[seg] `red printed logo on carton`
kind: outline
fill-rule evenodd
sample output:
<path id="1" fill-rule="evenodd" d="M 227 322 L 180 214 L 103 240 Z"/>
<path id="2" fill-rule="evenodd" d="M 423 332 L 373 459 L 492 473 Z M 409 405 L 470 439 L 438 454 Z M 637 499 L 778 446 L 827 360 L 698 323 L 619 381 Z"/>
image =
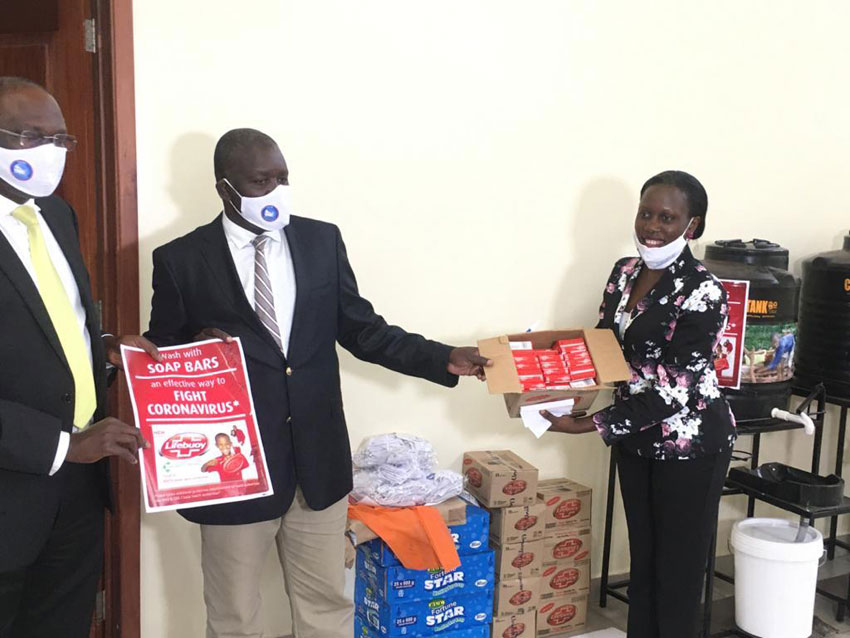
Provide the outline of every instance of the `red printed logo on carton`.
<path id="1" fill-rule="evenodd" d="M 160 449 L 161 455 L 170 459 L 181 460 L 196 457 L 202 455 L 207 450 L 208 444 L 208 438 L 203 434 L 190 432 L 177 434 L 172 436 L 164 442 Z"/>
<path id="2" fill-rule="evenodd" d="M 530 515 L 524 517 L 520 519 L 515 523 L 514 528 L 520 531 L 524 531 L 533 527 L 537 524 L 538 518 L 537 516 Z"/>
<path id="3" fill-rule="evenodd" d="M 581 508 L 581 501 L 578 499 L 569 499 L 562 502 L 557 506 L 553 514 L 554 518 L 561 520 L 563 520 L 571 518 L 578 514 Z"/>
<path id="4" fill-rule="evenodd" d="M 502 489 L 503 493 L 510 496 L 514 496 L 526 490 L 527 486 L 527 481 L 520 479 L 516 479 L 507 483 Z"/>
<path id="5" fill-rule="evenodd" d="M 572 557 L 578 553 L 583 544 L 581 539 L 577 538 L 568 538 L 554 546 L 552 554 L 554 559 L 559 560 Z"/>
<path id="6" fill-rule="evenodd" d="M 571 604 L 565 604 L 557 608 L 548 616 L 547 623 L 551 626 L 560 626 L 570 621 L 575 617 L 577 610 L 576 606 Z"/>
<path id="7" fill-rule="evenodd" d="M 483 478 L 482 474 L 478 469 L 473 467 L 468 470 L 466 474 L 468 480 L 471 485 L 479 489 L 482 486 Z"/>
<path id="8" fill-rule="evenodd" d="M 550 581 L 550 587 L 555 590 L 565 589 L 575 584 L 579 579 L 580 574 L 578 570 L 574 568 L 567 568 L 554 575 Z"/>
<path id="9" fill-rule="evenodd" d="M 509 600 L 510 604 L 514 606 L 519 606 L 523 605 L 527 603 L 532 599 L 533 593 L 529 590 L 521 590 L 512 596 Z"/>
<path id="10" fill-rule="evenodd" d="M 506 629 L 505 630 L 502 635 L 503 638 L 517 638 L 523 635 L 527 626 L 522 622 L 513 624 Z"/>

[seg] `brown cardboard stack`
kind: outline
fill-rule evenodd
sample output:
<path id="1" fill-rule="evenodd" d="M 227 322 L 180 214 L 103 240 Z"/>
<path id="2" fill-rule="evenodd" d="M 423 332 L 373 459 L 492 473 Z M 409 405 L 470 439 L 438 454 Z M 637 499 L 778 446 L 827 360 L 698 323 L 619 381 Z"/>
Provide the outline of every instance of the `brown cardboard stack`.
<path id="1" fill-rule="evenodd" d="M 588 599 L 590 584 L 591 516 L 591 489 L 568 479 L 563 478 L 540 481 L 538 485 L 538 500 L 543 509 L 544 532 L 540 603 L 537 616 L 537 637 L 568 634 L 582 629 L 586 621 Z"/>
<path id="2" fill-rule="evenodd" d="M 463 472 L 467 479 L 467 487 L 490 512 L 490 539 L 496 555 L 496 579 L 492 633 L 492 638 L 534 638 L 536 629 L 536 612 L 539 602 L 544 546 L 544 505 L 537 503 L 538 469 L 512 452 L 503 450 L 499 451 L 469 452 L 464 455 Z"/>

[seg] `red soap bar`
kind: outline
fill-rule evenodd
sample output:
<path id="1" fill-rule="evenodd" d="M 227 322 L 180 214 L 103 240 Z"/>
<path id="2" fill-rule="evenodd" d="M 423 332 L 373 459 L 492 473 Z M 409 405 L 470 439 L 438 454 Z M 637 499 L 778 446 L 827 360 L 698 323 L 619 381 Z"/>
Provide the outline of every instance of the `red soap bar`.
<path id="1" fill-rule="evenodd" d="M 585 347 L 585 342 L 583 338 L 579 337 L 580 338 L 566 339 L 557 341 L 556 344 L 559 348 L 580 346 Z"/>
<path id="2" fill-rule="evenodd" d="M 586 379 L 591 379 L 595 377 L 596 373 L 595 369 L 592 367 L 589 368 L 571 369 L 571 376 L 573 381 L 581 380 Z"/>
<path id="3" fill-rule="evenodd" d="M 534 375 L 538 375 L 543 374 L 543 370 L 539 366 L 535 365 L 523 365 L 517 364 L 516 367 L 517 373 L 519 376 Z"/>
<path id="4" fill-rule="evenodd" d="M 527 392 L 547 389 L 545 383 L 530 382 L 521 384 L 521 388 L 522 392 Z"/>

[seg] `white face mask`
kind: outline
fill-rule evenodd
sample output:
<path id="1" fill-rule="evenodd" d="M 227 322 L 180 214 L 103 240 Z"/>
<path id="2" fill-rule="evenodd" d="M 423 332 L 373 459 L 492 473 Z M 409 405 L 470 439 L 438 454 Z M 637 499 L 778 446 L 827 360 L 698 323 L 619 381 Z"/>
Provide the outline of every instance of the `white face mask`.
<path id="1" fill-rule="evenodd" d="M 33 197 L 45 197 L 51 195 L 57 188 L 63 175 L 67 153 L 67 149 L 50 144 L 45 144 L 32 148 L 18 148 L 12 149 L 0 147 L 0 178 L 16 189 Z"/>
<path id="2" fill-rule="evenodd" d="M 682 235 L 676 239 L 665 245 L 660 247 L 649 247 L 641 243 L 636 232 L 633 228 L 633 237 L 635 245 L 642 259 L 650 270 L 658 270 L 665 269 L 671 265 L 681 254 L 687 245 L 687 241 L 686 236 L 690 227 L 690 223 Z"/>
<path id="3" fill-rule="evenodd" d="M 237 193 L 241 199 L 241 207 L 237 208 L 231 200 L 231 205 L 238 210 L 245 220 L 258 227 L 268 231 L 281 230 L 289 224 L 292 206 L 290 186 L 281 184 L 269 193 L 260 197 L 247 197 L 240 194 L 226 178 L 223 179 L 233 191 Z"/>

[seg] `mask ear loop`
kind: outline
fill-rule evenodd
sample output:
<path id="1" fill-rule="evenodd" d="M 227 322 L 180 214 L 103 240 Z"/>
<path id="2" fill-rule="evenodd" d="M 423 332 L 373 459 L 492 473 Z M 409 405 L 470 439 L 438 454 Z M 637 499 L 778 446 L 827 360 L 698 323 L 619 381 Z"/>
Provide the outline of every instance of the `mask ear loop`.
<path id="1" fill-rule="evenodd" d="M 241 198 L 241 195 L 229 181 L 226 177 L 223 177 L 222 180 L 229 188 Z M 232 197 L 228 196 L 227 202 L 231 205 L 232 209 L 238 214 L 241 215 L 241 209 L 234 204 L 232 200 Z"/>

